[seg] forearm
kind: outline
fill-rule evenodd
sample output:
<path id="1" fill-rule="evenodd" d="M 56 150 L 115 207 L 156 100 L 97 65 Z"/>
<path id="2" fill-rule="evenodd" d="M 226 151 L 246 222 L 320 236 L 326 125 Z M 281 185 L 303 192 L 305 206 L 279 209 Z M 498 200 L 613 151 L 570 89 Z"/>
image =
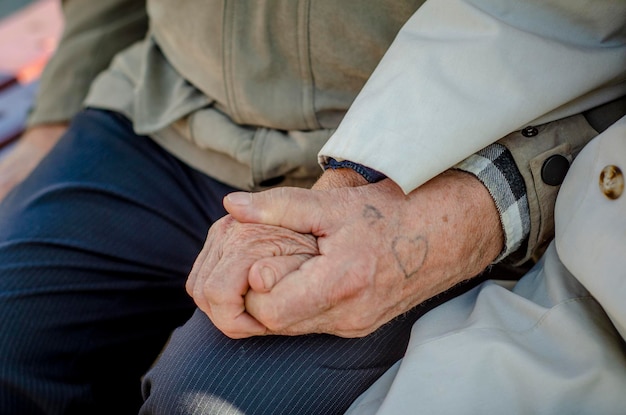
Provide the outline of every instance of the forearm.
<path id="1" fill-rule="evenodd" d="M 420 299 L 423 301 L 479 274 L 492 264 L 502 251 L 504 244 L 504 236 L 497 208 L 487 188 L 473 176 L 462 171 L 448 170 L 427 182 L 407 196 L 409 204 L 405 214 L 414 219 L 405 221 L 411 225 L 417 221 L 427 224 L 426 239 L 431 249 L 425 259 L 424 266 L 420 273 L 422 277 L 418 289 L 430 295 Z M 432 213 L 422 216 L 423 211 Z M 399 228 L 404 231 L 411 228 Z"/>
<path id="2" fill-rule="evenodd" d="M 373 216 L 382 215 L 384 203 L 393 206 L 403 213 L 399 220 L 385 225 L 396 228 L 400 239 L 413 240 L 419 234 L 431 246 L 439 248 L 429 253 L 425 258 L 424 265 L 441 271 L 426 274 L 436 276 L 430 280 L 432 287 L 420 286 L 421 289 L 434 295 L 480 273 L 502 253 L 505 245 L 505 235 L 499 210 L 488 188 L 474 176 L 463 171 L 451 170 L 443 173 L 407 195 L 390 179 L 385 179 L 375 184 L 368 183 L 364 176 L 349 168 L 328 168 L 313 188 L 317 190 L 325 190 L 364 186 L 376 186 L 385 190 L 386 198 L 375 205 L 369 205 Z M 421 212 L 438 212 L 439 216 L 423 216 Z M 450 239 L 450 228 L 454 230 L 454 237 Z M 449 229 L 445 231 L 439 231 L 443 226 Z M 449 261 L 452 257 L 461 261 Z M 363 205 L 364 211 L 369 208 Z M 425 229 L 424 223 L 429 224 Z"/>
<path id="3" fill-rule="evenodd" d="M 493 206 L 499 217 L 498 223 L 488 220 L 484 223 L 493 223 L 494 227 L 490 240 L 495 250 L 495 241 L 503 241 L 496 261 L 501 260 L 520 246 L 524 242 L 528 235 L 530 225 L 528 207 L 523 179 L 510 153 L 502 145 L 494 144 L 467 159 L 454 168 L 469 174 L 465 177 L 448 172 L 444 174 L 454 176 L 460 180 L 461 192 L 469 190 L 470 194 L 479 198 L 483 203 L 476 203 L 476 215 L 483 213 L 493 219 Z M 325 172 L 313 188 L 317 190 L 327 190 L 331 188 L 360 186 L 381 181 L 386 178 L 382 173 L 365 166 L 345 160 L 340 162 L 330 159 L 328 164 L 324 166 Z M 386 184 L 391 185 L 391 181 L 387 179 Z"/>

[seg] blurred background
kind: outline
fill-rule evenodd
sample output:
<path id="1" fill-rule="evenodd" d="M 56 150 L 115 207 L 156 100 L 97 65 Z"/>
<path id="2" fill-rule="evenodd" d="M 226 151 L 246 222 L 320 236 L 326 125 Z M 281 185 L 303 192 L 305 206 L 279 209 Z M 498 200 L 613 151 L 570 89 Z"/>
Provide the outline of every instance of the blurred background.
<path id="1" fill-rule="evenodd" d="M 55 49 L 62 31 L 62 17 L 59 0 L 0 0 L 0 157 L 6 154 L 11 145 L 22 132 L 36 93 L 41 71 Z"/>
<path id="2" fill-rule="evenodd" d="M 10 14 L 31 3 L 34 0 L 3 0 L 0 4 L 0 18 L 7 16 Z"/>

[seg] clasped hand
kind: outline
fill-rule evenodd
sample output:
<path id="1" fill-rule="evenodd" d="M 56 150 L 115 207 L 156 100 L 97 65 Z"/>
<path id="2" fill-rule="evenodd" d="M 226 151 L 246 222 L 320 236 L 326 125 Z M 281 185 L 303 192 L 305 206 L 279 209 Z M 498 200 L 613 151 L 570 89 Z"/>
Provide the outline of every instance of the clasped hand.
<path id="1" fill-rule="evenodd" d="M 219 329 L 232 338 L 269 334 L 295 335 L 313 333 L 327 333 L 345 337 L 359 337 L 368 335 L 387 322 L 422 302 L 479 273 L 496 257 L 502 247 L 502 233 L 497 212 L 487 191 L 476 179 L 465 173 L 450 170 L 406 195 L 390 180 L 354 187 L 335 186 L 332 176 L 324 190 L 279 188 L 257 193 L 235 193 L 225 197 L 224 204 L 230 215 L 217 222 L 210 230 L 206 243 L 194 266 L 187 284 L 188 292 Z M 329 172 L 325 176 L 340 175 L 344 173 Z"/>

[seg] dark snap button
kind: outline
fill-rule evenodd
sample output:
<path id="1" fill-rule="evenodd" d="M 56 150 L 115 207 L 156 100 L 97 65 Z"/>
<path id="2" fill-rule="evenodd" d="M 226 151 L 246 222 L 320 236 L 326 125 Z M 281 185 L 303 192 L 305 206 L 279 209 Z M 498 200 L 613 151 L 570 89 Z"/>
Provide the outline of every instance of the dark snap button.
<path id="1" fill-rule="evenodd" d="M 542 166 L 541 175 L 543 182 L 549 185 L 554 186 L 560 185 L 563 181 L 566 175 L 569 168 L 569 161 L 564 156 L 560 155 L 555 155 L 548 157 L 544 162 Z"/>
<path id="2" fill-rule="evenodd" d="M 538 134 L 538 130 L 537 128 L 532 126 L 528 126 L 521 130 L 521 134 L 525 137 L 533 137 L 537 135 Z"/>

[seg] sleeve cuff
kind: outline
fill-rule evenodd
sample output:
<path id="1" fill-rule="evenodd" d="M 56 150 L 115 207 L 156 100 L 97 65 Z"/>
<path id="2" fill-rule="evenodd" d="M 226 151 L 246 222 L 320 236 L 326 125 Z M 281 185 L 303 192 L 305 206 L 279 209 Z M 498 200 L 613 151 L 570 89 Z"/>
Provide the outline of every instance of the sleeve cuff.
<path id="1" fill-rule="evenodd" d="M 500 144 L 494 143 L 481 150 L 458 164 L 453 168 L 470 173 L 479 179 L 488 190 L 494 201 L 500 216 L 505 242 L 502 252 L 494 262 L 499 262 L 518 249 L 530 234 L 530 213 L 525 184 L 522 176 L 518 169 L 512 156 L 508 149 Z"/>
<path id="2" fill-rule="evenodd" d="M 365 178 L 369 183 L 375 183 L 382 180 L 386 178 L 384 174 L 370 168 L 354 162 L 346 160 L 338 161 L 332 158 L 329 158 L 324 166 L 323 165 L 324 170 L 331 169 L 345 168 L 349 168 L 355 171 Z"/>

